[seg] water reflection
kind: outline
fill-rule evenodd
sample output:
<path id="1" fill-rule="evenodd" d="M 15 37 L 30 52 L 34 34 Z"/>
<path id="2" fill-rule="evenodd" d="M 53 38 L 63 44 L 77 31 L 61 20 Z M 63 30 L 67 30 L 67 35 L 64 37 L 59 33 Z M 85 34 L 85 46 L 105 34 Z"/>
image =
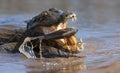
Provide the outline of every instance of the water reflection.
<path id="1" fill-rule="evenodd" d="M 81 70 L 86 70 L 86 66 L 84 62 L 80 61 L 82 60 L 80 59 L 73 60 L 69 58 L 69 59 L 62 58 L 60 59 L 55 59 L 51 60 L 47 59 L 49 60 L 46 59 L 42 61 L 38 60 L 34 60 L 34 64 L 26 64 L 27 69 L 28 69 L 27 73 L 68 73 L 66 72 L 72 73 L 76 73 L 80 71 Z"/>
<path id="2" fill-rule="evenodd" d="M 16 54 L 0 53 L 0 71 L 2 71 L 2 73 L 14 73 L 12 72 L 21 73 L 67 73 L 65 72 L 74 73 L 82 70 L 86 70 L 86 66 L 84 62 L 83 63 L 84 59 L 85 58 L 79 58 L 75 57 L 69 58 L 52 58 L 54 59 L 46 58 L 41 59 L 43 60 L 37 59 L 26 59 L 23 55 L 17 54 Z"/>

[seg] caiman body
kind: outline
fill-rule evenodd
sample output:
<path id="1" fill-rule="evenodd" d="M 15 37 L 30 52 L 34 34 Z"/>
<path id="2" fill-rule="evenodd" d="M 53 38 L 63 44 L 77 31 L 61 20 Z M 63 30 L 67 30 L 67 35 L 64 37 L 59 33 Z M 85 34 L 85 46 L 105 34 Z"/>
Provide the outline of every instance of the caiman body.
<path id="1" fill-rule="evenodd" d="M 78 53 L 82 51 L 83 51 L 83 45 L 82 40 L 78 42 L 75 34 L 76 34 L 78 30 L 77 28 L 69 27 L 67 23 L 68 18 L 69 19 L 76 20 L 76 14 L 69 11 L 63 11 L 55 8 L 51 8 L 47 10 L 42 12 L 38 15 L 27 21 L 26 20 L 27 26 L 25 31 L 22 35 L 22 36 L 17 43 L 14 50 L 12 51 L 14 52 L 18 51 L 18 50 L 26 56 L 26 57 L 31 58 L 38 58 L 42 55 L 43 57 L 47 57 L 64 56 L 69 56 L 69 55 L 74 53 Z"/>

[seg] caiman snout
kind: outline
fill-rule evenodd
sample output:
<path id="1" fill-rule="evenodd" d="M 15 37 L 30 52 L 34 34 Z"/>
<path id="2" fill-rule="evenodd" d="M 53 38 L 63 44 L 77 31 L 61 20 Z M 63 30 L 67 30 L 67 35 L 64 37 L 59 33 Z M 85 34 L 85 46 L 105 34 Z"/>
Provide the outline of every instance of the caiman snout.
<path id="1" fill-rule="evenodd" d="M 69 11 L 66 11 L 60 16 L 64 18 L 61 19 L 64 19 L 65 23 L 68 19 L 72 19 L 72 21 L 75 21 L 77 19 L 76 14 Z"/>

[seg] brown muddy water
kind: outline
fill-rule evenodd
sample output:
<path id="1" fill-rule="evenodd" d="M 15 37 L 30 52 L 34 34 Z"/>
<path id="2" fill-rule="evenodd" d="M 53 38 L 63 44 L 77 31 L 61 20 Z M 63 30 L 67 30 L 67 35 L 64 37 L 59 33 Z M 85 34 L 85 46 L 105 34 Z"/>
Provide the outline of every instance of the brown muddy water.
<path id="1" fill-rule="evenodd" d="M 54 7 L 65 10 L 68 10 L 72 11 L 77 14 L 77 21 L 73 22 L 69 21 L 69 25 L 72 26 L 77 27 L 79 30 L 77 34 L 78 39 L 83 38 L 84 43 L 86 44 L 84 46 L 85 50 L 81 53 L 77 55 L 82 57 L 80 58 L 62 58 L 46 59 L 41 60 L 39 59 L 28 59 L 24 57 L 24 56 L 20 54 L 16 54 L 0 53 L 0 73 L 120 73 L 120 23 L 120 0 L 0 0 L 0 25 L 14 25 L 22 27 L 24 27 L 27 25 L 23 22 L 28 19 L 29 19 L 38 14 L 42 11 Z"/>

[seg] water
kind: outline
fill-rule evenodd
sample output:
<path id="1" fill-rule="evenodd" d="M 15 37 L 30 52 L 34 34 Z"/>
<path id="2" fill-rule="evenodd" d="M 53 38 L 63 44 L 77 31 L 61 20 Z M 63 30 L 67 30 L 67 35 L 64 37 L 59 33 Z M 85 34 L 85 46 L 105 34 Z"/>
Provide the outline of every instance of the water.
<path id="1" fill-rule="evenodd" d="M 0 56 L 0 71 L 3 73 L 39 73 L 37 72 L 48 73 L 75 73 L 118 73 L 120 72 L 119 68 L 120 68 L 120 22 L 120 0 L 59 0 L 61 1 L 53 0 L 20 0 L 22 1 L 14 0 L 0 0 L 0 25 L 6 25 L 11 24 L 20 26 L 25 27 L 26 25 L 24 21 L 29 19 L 38 14 L 42 11 L 50 8 L 55 7 L 59 9 L 68 10 L 75 12 L 77 15 L 77 21 L 73 22 L 69 21 L 69 26 L 73 26 L 78 28 L 79 30 L 77 34 L 78 39 L 82 38 L 85 43 L 84 48 L 85 46 L 85 50 L 81 53 L 78 55 L 82 56 L 86 56 L 86 58 L 74 59 L 76 60 L 70 59 L 64 59 L 64 58 L 52 60 L 41 60 L 37 59 L 37 60 L 28 59 L 23 56 L 19 54 L 11 54 L 1 53 Z M 58 62 L 59 60 L 62 61 L 60 60 L 70 61 L 67 65 L 66 62 Z"/>

